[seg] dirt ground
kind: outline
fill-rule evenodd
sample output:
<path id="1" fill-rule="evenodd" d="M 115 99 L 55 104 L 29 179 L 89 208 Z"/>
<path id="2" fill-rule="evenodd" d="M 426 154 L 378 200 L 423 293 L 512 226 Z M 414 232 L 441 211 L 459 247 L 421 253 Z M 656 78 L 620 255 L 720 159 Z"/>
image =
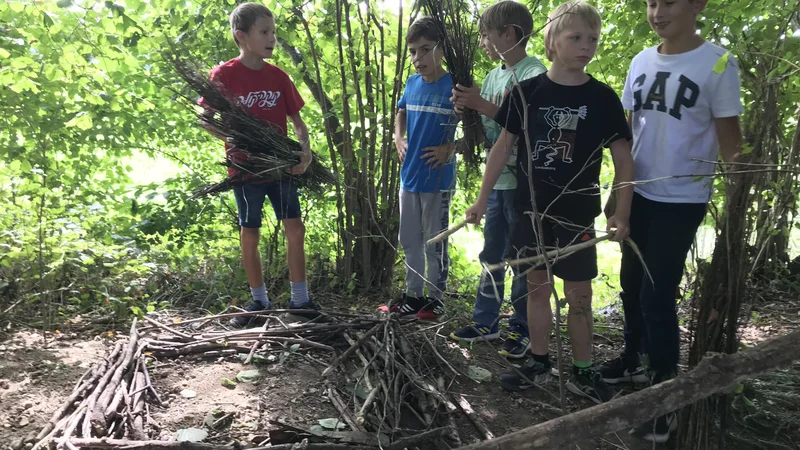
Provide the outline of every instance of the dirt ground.
<path id="1" fill-rule="evenodd" d="M 252 364 L 245 366 L 235 355 L 202 359 L 191 357 L 154 361 L 150 369 L 154 385 L 164 402 L 162 406 L 151 406 L 153 439 L 173 440 L 181 428 L 204 428 L 211 431 L 205 442 L 228 444 L 235 441 L 254 446 L 268 441 L 268 432 L 277 422 L 306 429 L 318 424 L 319 419 L 334 418 L 338 415 L 326 396 L 320 375 L 330 356 L 308 357 L 298 353 L 287 355 L 284 360 L 263 366 L 261 379 L 253 383 L 241 382 L 234 388 L 227 387 L 222 379 L 234 380 L 240 371 L 254 369 Z M 11 330 L 5 336 L 0 347 L 0 449 L 17 449 L 23 439 L 34 437 L 67 397 L 82 374 L 112 347 L 118 334 L 113 330 L 95 330 L 91 332 L 48 334 L 46 341 L 41 332 L 25 329 Z M 416 332 L 427 333 L 441 353 L 461 375 L 449 390 L 462 393 L 494 435 L 500 436 L 558 416 L 558 379 L 542 389 L 531 389 L 521 393 L 505 393 L 496 382 L 498 375 L 509 367 L 509 361 L 496 354 L 500 342 L 459 345 L 446 338 L 455 323 L 444 323 L 436 327 L 416 325 Z M 742 338 L 749 345 L 790 329 L 795 321 L 800 322 L 800 307 L 776 309 L 773 305 L 757 305 L 760 320 L 747 322 L 742 329 Z M 596 322 L 595 358 L 598 362 L 617 355 L 621 344 L 622 326 L 618 311 L 613 306 L 606 309 Z M 576 442 L 574 449 L 637 449 L 670 448 L 641 442 L 621 432 L 586 442 Z M 479 441 L 479 436 L 474 426 L 461 415 L 457 421 L 463 444 Z M 478 382 L 465 375 L 471 365 L 486 369 L 493 375 L 490 381 Z M 567 410 L 572 411 L 592 406 L 590 402 L 567 393 Z M 209 425 L 214 422 L 225 422 L 214 431 Z M 568 350 L 563 359 L 569 361 Z"/>

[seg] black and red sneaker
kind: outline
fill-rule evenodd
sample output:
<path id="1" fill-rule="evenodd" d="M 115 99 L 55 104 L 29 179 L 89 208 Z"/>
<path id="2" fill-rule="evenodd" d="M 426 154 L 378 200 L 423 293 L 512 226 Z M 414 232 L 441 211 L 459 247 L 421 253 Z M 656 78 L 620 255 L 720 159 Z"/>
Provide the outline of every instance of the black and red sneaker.
<path id="1" fill-rule="evenodd" d="M 425 303 L 421 309 L 417 312 L 416 317 L 417 319 L 427 321 L 438 321 L 440 317 L 444 312 L 444 305 L 442 300 L 431 298 L 433 297 L 428 297 L 424 299 Z"/>

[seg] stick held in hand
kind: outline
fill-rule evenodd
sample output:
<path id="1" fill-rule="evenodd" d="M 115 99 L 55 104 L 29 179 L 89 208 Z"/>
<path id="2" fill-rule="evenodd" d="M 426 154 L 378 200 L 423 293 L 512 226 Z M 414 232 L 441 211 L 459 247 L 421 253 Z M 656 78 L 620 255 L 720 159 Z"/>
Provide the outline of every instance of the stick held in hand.
<path id="1" fill-rule="evenodd" d="M 430 246 L 431 245 L 441 242 L 464 227 L 468 224 L 475 222 L 475 216 L 471 215 L 452 227 L 445 231 L 439 234 L 427 241 L 426 245 Z"/>

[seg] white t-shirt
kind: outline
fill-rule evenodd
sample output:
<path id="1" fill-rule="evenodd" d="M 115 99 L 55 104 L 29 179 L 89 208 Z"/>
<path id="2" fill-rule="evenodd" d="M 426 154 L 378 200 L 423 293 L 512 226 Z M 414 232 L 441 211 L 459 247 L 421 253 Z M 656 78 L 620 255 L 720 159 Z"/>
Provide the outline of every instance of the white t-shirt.
<path id="1" fill-rule="evenodd" d="M 713 174 L 716 167 L 714 163 L 701 161 L 716 161 L 718 156 L 718 143 L 714 119 L 737 116 L 743 113 L 738 72 L 738 64 L 731 54 L 724 72 L 716 74 L 713 70 L 715 64 L 727 50 L 706 41 L 696 49 L 678 55 L 666 55 L 658 53 L 657 47 L 648 48 L 638 54 L 632 61 L 623 92 L 622 103 L 625 109 L 633 112 L 632 124 L 635 191 L 650 200 L 671 203 L 707 203 L 713 191 L 710 177 L 685 176 L 676 178 L 663 178 L 685 175 Z"/>

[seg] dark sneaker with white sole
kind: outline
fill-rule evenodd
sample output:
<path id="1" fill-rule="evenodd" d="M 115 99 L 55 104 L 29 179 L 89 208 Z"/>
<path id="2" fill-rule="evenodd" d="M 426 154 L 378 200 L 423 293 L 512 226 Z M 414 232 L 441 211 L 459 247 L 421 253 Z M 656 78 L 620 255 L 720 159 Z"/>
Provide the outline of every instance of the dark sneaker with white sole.
<path id="1" fill-rule="evenodd" d="M 644 368 L 637 364 L 631 364 L 623 357 L 621 356 L 614 359 L 607 361 L 598 367 L 597 371 L 601 374 L 604 381 L 609 384 L 630 383 L 649 384 L 651 380 L 648 376 Z"/>
<path id="2" fill-rule="evenodd" d="M 450 338 L 456 341 L 471 343 L 474 342 L 489 341 L 500 338 L 500 334 L 497 325 L 492 326 L 488 326 L 473 322 L 472 324 L 453 332 L 449 335 Z"/>
<path id="3" fill-rule="evenodd" d="M 566 386 L 569 391 L 589 399 L 598 404 L 611 401 L 618 393 L 608 385 L 604 380 L 601 374 L 592 367 L 586 369 L 581 369 L 573 368 L 573 372 Z"/>
<path id="4" fill-rule="evenodd" d="M 512 328 L 498 353 L 506 358 L 517 359 L 523 358 L 529 354 L 530 346 L 530 338 L 520 330 Z"/>
<path id="5" fill-rule="evenodd" d="M 321 315 L 322 315 L 320 306 L 315 302 L 313 298 L 309 298 L 309 301 L 299 306 L 295 306 L 290 303 L 289 310 L 295 310 L 291 312 L 292 315 L 301 317 L 305 319 L 310 320 L 315 319 Z"/>
<path id="6" fill-rule="evenodd" d="M 531 388 L 535 385 L 544 385 L 550 378 L 550 374 L 552 366 L 551 363 L 544 364 L 535 360 L 531 355 L 525 361 L 520 369 L 504 372 L 498 377 L 502 388 L 508 391 L 520 391 Z"/>
<path id="7" fill-rule="evenodd" d="M 663 415 L 655 419 L 644 423 L 629 431 L 629 434 L 639 437 L 647 441 L 662 444 L 668 441 L 671 433 L 677 430 L 678 424 L 677 415 L 673 412 Z"/>
<path id="8" fill-rule="evenodd" d="M 228 323 L 231 327 L 242 328 L 249 326 L 255 326 L 263 323 L 265 319 L 260 315 L 250 315 L 246 316 L 238 316 L 231 318 Z M 246 310 L 248 312 L 262 311 L 270 308 L 259 302 L 252 301 Z"/>

